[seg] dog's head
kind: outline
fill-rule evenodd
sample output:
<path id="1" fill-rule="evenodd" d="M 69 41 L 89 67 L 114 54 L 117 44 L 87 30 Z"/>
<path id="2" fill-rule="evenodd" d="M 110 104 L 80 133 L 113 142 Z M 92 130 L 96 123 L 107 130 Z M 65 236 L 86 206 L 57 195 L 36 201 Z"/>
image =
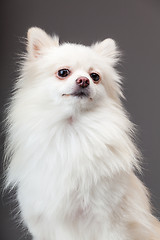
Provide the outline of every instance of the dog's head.
<path id="1" fill-rule="evenodd" d="M 48 98 L 48 100 L 58 103 L 63 104 L 73 105 L 82 109 L 89 109 L 105 99 L 108 98 L 112 99 L 117 102 L 119 101 L 121 93 L 119 77 L 114 68 L 119 56 L 115 42 L 111 39 L 106 39 L 103 41 L 90 46 L 91 47 L 78 44 L 65 43 L 60 45 L 57 36 L 51 37 L 42 30 L 38 28 L 32 28 L 28 30 L 27 60 L 24 69 L 23 74 L 30 83 L 24 83 L 31 88 L 35 89 L 35 96 L 36 94 L 36 88 L 43 96 L 43 98 Z"/>

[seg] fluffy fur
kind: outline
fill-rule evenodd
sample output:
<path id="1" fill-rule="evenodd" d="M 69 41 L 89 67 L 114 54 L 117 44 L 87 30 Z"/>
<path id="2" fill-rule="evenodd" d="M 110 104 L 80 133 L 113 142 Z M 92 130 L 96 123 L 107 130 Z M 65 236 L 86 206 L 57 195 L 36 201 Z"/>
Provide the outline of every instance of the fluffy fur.
<path id="1" fill-rule="evenodd" d="M 16 83 L 8 111 L 6 129 L 6 156 L 8 163 L 6 182 L 7 187 L 17 187 L 17 196 L 21 212 L 21 217 L 35 240 L 155 240 L 160 239 L 160 227 L 158 222 L 151 213 L 147 190 L 136 176 L 134 170 L 139 169 L 139 154 L 135 146 L 133 138 L 133 126 L 123 108 L 121 101 L 122 94 L 120 77 L 114 68 L 119 58 L 119 54 L 115 42 L 110 38 L 89 47 L 77 44 L 66 43 L 59 45 L 57 37 L 50 37 L 43 30 L 36 28 L 31 28 L 28 33 L 27 53 L 23 62 L 20 77 Z M 89 96 L 74 96 L 70 94 L 77 90 L 76 79 L 82 76 L 89 78 Z M 58 70 L 68 68 L 71 73 L 65 78 L 60 80 L 57 74 Z M 96 84 L 89 75 L 94 72 L 100 74 L 100 82 Z"/>

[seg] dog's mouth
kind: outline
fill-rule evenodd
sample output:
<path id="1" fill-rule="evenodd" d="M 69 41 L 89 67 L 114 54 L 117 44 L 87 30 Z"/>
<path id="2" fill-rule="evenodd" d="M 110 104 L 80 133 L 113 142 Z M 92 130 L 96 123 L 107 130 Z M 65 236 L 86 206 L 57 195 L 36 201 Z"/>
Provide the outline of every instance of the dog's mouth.
<path id="1" fill-rule="evenodd" d="M 81 90 L 79 90 L 72 93 L 68 94 L 62 94 L 62 96 L 72 96 L 82 98 L 89 98 L 89 94 L 90 96 L 88 89 L 87 91 Z"/>

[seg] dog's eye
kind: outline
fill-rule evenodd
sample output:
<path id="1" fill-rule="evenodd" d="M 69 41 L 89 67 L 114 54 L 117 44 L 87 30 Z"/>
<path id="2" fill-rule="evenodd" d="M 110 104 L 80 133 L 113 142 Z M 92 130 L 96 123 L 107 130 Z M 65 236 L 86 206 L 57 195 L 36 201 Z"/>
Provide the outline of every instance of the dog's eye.
<path id="1" fill-rule="evenodd" d="M 98 83 L 100 79 L 100 76 L 96 73 L 91 73 L 90 76 L 96 84 L 97 83 Z"/>
<path id="2" fill-rule="evenodd" d="M 61 78 L 64 78 L 68 76 L 70 74 L 70 70 L 68 69 L 60 69 L 57 74 L 59 74 L 57 75 Z"/>

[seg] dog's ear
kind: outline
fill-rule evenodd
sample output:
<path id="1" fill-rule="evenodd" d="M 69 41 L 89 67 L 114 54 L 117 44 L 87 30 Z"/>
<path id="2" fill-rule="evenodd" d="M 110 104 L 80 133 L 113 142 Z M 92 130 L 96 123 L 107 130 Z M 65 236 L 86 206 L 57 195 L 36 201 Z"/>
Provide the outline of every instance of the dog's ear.
<path id="1" fill-rule="evenodd" d="M 43 50 L 47 48 L 54 47 L 54 46 L 57 47 L 59 46 L 59 40 L 57 36 L 54 36 L 53 38 L 46 33 L 46 32 L 41 29 L 36 27 L 33 27 L 29 29 L 27 35 L 28 42 L 27 46 L 27 50 L 29 55 L 29 57 L 33 58 L 37 58 L 41 55 L 43 54 Z"/>
<path id="2" fill-rule="evenodd" d="M 109 38 L 106 39 L 101 42 L 98 42 L 95 44 L 91 46 L 95 51 L 103 57 L 107 59 L 110 64 L 114 65 L 118 62 L 120 55 L 120 53 L 114 40 Z"/>

